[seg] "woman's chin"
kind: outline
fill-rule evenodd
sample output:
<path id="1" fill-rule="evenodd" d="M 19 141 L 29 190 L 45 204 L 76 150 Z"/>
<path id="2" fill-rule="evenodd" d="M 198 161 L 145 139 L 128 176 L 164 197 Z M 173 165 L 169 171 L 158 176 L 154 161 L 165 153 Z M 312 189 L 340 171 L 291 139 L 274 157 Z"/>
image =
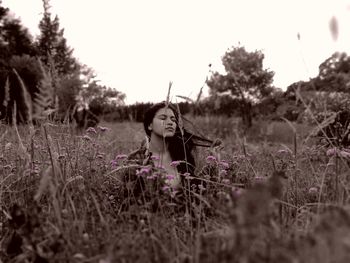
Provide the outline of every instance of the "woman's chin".
<path id="1" fill-rule="evenodd" d="M 173 132 L 164 132 L 163 135 L 164 138 L 169 138 L 174 136 L 176 134 Z"/>

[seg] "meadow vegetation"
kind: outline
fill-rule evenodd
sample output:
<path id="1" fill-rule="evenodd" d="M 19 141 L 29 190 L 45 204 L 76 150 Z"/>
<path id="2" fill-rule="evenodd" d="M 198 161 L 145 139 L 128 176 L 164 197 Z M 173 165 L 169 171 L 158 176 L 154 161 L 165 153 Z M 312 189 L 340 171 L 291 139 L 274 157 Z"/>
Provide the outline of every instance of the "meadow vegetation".
<path id="1" fill-rule="evenodd" d="M 212 140 L 222 139 L 221 146 L 197 150 L 196 155 L 197 169 L 195 173 L 206 184 L 196 191 L 186 190 L 181 209 L 174 193 L 168 189 L 156 189 L 146 186 L 142 193 L 140 203 L 130 192 L 134 185 L 120 179 L 120 175 L 128 175 L 132 172 L 151 181 L 160 179 L 158 167 L 145 167 L 126 163 L 127 154 L 138 147 L 144 137 L 141 121 L 145 110 L 151 104 L 124 105 L 125 94 L 112 88 L 100 85 L 93 70 L 77 61 L 67 43 L 57 17 L 52 18 L 49 0 L 43 0 L 43 16 L 39 25 L 40 35 L 34 40 L 18 19 L 13 19 L 0 1 L 0 249 L 0 262 L 244 262 L 350 262 L 349 157 L 349 110 L 350 56 L 343 52 L 335 52 L 319 66 L 319 75 L 309 80 L 292 83 L 283 91 L 272 85 L 274 72 L 263 68 L 264 54 L 260 51 L 249 52 L 242 46 L 229 48 L 222 58 L 226 73 L 213 72 L 210 68 L 205 83 L 210 88 L 210 96 L 202 98 L 202 87 L 196 100 L 180 96 L 185 102 L 179 103 L 179 111 L 195 124 L 193 128 Z M 71 123 L 76 112 L 85 112 L 105 120 L 96 127 L 90 127 L 86 116 L 78 129 Z"/>
<path id="2" fill-rule="evenodd" d="M 122 206 L 127 202 L 121 194 L 121 184 L 115 175 L 117 170 L 123 166 L 124 155 L 137 148 L 144 135 L 141 124 L 131 122 L 109 123 L 78 133 L 69 125 L 48 122 L 36 127 L 1 125 L 0 145 L 1 149 L 0 218 L 0 259 L 4 262 L 266 262 L 345 262 L 349 261 L 350 217 L 348 202 L 348 152 L 323 147 L 311 140 L 305 140 L 311 128 L 298 126 L 295 133 L 287 122 L 269 123 L 255 122 L 251 131 L 244 135 L 239 130 L 239 121 L 232 119 L 207 117 L 191 118 L 198 128 L 211 139 L 222 138 L 224 147 L 212 149 L 199 149 L 197 153 L 198 172 L 207 183 L 205 189 L 201 189 L 197 202 L 191 204 L 194 213 L 177 211 L 171 196 L 155 194 L 151 197 L 162 204 L 155 212 L 146 204 L 134 204 L 126 210 Z"/>

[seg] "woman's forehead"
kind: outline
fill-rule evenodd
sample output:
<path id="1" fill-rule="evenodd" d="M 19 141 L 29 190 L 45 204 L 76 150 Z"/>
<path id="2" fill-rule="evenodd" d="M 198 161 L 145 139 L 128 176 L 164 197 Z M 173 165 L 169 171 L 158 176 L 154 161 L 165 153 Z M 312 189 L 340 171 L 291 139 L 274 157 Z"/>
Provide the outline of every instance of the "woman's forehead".
<path id="1" fill-rule="evenodd" d="M 164 107 L 166 108 L 162 108 L 158 110 L 156 114 L 157 116 L 161 115 L 174 116 L 176 115 L 174 114 L 173 110 L 168 107 Z"/>

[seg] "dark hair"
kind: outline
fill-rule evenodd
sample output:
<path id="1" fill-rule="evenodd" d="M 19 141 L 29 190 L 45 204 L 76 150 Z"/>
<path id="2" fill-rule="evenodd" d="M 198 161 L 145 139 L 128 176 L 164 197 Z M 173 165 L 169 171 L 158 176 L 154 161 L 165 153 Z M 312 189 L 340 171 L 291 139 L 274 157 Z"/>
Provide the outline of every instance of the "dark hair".
<path id="1" fill-rule="evenodd" d="M 169 138 L 164 138 L 168 144 L 168 148 L 172 161 L 186 161 L 186 163 L 182 162 L 180 164 L 177 168 L 179 172 L 183 174 L 187 172 L 194 176 L 195 166 L 195 160 L 193 154 L 196 146 L 209 147 L 212 145 L 213 141 L 194 134 L 190 132 L 183 126 L 181 131 L 179 123 L 180 123 L 179 114 L 178 110 L 174 104 L 163 102 L 159 103 L 155 104 L 145 113 L 144 118 L 144 129 L 148 137 L 152 136 L 151 135 L 151 130 L 148 128 L 157 112 L 159 110 L 166 107 L 170 108 L 173 112 L 175 116 L 176 120 L 176 130 L 174 136 Z M 181 117 L 182 124 L 183 122 L 190 122 L 182 116 Z"/>

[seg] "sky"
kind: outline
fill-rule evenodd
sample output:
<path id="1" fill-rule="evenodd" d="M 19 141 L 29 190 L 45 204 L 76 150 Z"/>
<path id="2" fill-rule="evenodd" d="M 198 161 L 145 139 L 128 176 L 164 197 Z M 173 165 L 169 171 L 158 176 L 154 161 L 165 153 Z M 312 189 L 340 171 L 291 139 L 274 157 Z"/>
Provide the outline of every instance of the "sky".
<path id="1" fill-rule="evenodd" d="M 284 90 L 289 85 L 300 80 L 307 80 L 318 75 L 318 66 L 336 51 L 343 51 L 350 54 L 350 0 L 187 0 L 69 0 L 50 0 L 51 13 L 58 16 L 69 46 L 74 49 L 74 55 L 80 62 L 93 68 L 101 84 L 109 86 L 126 94 L 126 104 L 138 102 L 157 102 L 166 99 L 169 82 L 172 81 L 171 97 L 173 102 L 181 101 L 176 95 L 184 96 L 195 99 L 206 79 L 210 74 L 209 70 L 223 72 L 221 58 L 230 47 L 244 46 L 247 51 L 261 50 L 265 54 L 264 67 L 275 72 L 273 85 Z M 35 37 L 39 33 L 38 24 L 42 16 L 43 9 L 42 0 L 2 0 L 3 6 L 7 7 L 19 18 Z M 339 31 L 338 37 L 334 39 L 330 31 L 330 19 L 336 18 Z M 208 94 L 208 90 L 205 86 L 204 95 Z"/>

